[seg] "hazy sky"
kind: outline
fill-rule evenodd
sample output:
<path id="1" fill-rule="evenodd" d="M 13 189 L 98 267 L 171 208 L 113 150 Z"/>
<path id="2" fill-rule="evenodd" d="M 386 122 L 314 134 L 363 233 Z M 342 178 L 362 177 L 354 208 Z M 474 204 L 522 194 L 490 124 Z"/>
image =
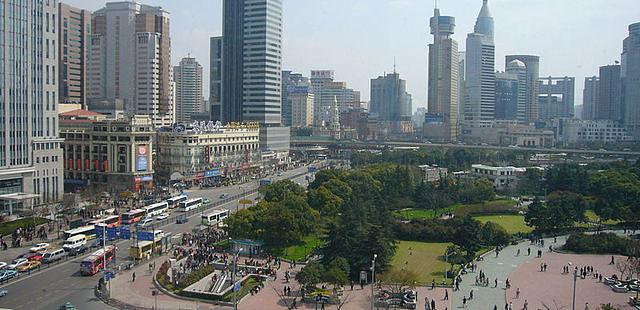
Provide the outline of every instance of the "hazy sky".
<path id="1" fill-rule="evenodd" d="M 413 108 L 425 106 L 427 77 L 427 45 L 433 41 L 429 33 L 428 20 L 433 14 L 434 1 L 426 0 L 284 0 L 283 68 L 303 73 L 308 76 L 311 69 L 334 69 L 337 80 L 346 81 L 350 87 L 361 91 L 363 100 L 368 100 L 370 79 L 393 70 L 393 60 L 396 56 L 397 70 L 407 82 L 408 90 L 413 96 Z M 597 75 L 599 65 L 611 64 L 619 59 L 628 25 L 640 21 L 640 0 L 488 0 L 496 25 L 496 70 L 504 70 L 504 56 L 508 54 L 535 54 L 541 56 L 540 75 L 576 76 L 576 104 L 581 104 L 584 76 Z M 161 6 L 171 13 L 172 55 L 174 64 L 189 53 L 204 66 L 205 96 L 208 96 L 209 37 L 221 34 L 222 0 L 148 0 L 142 3 Z M 459 43 L 460 50 L 464 50 L 466 34 L 471 31 L 483 0 L 439 0 L 440 14 L 455 16 L 457 25 L 454 37 Z M 106 0 L 63 0 L 62 2 L 93 10 L 103 7 Z"/>

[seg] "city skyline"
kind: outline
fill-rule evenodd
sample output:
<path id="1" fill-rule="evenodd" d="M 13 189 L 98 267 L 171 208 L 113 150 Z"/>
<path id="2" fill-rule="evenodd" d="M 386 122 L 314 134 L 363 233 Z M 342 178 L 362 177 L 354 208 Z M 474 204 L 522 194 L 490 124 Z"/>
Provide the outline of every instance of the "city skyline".
<path id="1" fill-rule="evenodd" d="M 283 70 L 292 70 L 306 75 L 313 69 L 335 70 L 337 80 L 342 80 L 363 94 L 363 100 L 369 100 L 369 80 L 383 72 L 392 72 L 394 55 L 397 60 L 397 70 L 406 78 L 408 90 L 414 97 L 414 109 L 426 106 L 427 47 L 432 41 L 429 31 L 429 18 L 432 14 L 434 3 L 430 1 L 398 0 L 356 0 L 350 1 L 327 0 L 323 1 L 285 1 L 283 11 L 285 23 L 283 38 Z M 496 59 L 500 60 L 509 54 L 531 54 L 541 56 L 540 76 L 575 76 L 578 81 L 597 74 L 599 66 L 611 64 L 620 59 L 622 41 L 627 35 L 627 26 L 638 21 L 637 13 L 640 9 L 640 2 L 629 0 L 619 0 L 616 6 L 597 0 L 582 1 L 579 5 L 568 1 L 541 0 L 532 3 L 524 0 L 490 0 L 491 9 L 496 21 Z M 190 53 L 208 70 L 209 37 L 222 34 L 222 1 L 194 0 L 187 7 L 175 1 L 149 0 L 145 4 L 161 6 L 172 15 L 172 61 L 174 65 L 183 57 Z M 481 0 L 460 0 L 456 1 L 439 1 L 438 6 L 456 19 L 458 32 L 452 37 L 459 42 L 461 51 L 465 50 L 464 37 L 472 30 Z M 92 10 L 102 7 L 106 0 L 70 0 L 61 2 Z M 582 86 L 576 89 L 576 104 L 582 103 Z M 497 61 L 496 70 L 504 71 L 503 61 Z M 541 23 L 545 20 L 560 21 L 553 23 Z M 380 44 L 380 36 L 389 41 Z M 205 74 L 204 82 L 207 86 L 209 77 Z M 388 22 L 380 23 L 380 18 L 385 18 Z M 361 21 L 354 25 L 353 19 Z M 208 87 L 204 94 L 208 98 Z"/>

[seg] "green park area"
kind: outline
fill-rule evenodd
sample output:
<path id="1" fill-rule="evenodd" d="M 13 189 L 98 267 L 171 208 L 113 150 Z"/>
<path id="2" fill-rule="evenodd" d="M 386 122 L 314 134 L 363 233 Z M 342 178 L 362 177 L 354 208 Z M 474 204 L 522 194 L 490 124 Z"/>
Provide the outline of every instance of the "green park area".
<path id="1" fill-rule="evenodd" d="M 475 219 L 483 223 L 492 222 L 504 228 L 509 234 L 524 233 L 528 233 L 534 230 L 525 223 L 524 216 L 520 215 L 509 215 L 505 214 L 503 215 L 496 215 L 478 216 L 472 217 Z"/>
<path id="2" fill-rule="evenodd" d="M 48 220 L 43 218 L 24 218 L 12 221 L 0 223 L 0 235 L 5 236 L 10 235 L 20 227 L 25 227 L 29 225 L 40 225 L 48 222 Z"/>
<path id="3" fill-rule="evenodd" d="M 411 241 L 399 241 L 397 245 L 397 249 L 391 263 L 393 269 L 413 271 L 418 277 L 418 281 L 423 284 L 431 283 L 433 279 L 439 284 L 444 278 L 444 272 L 449 266 L 445 261 L 443 255 L 448 247 L 453 243 L 431 243 Z M 450 278 L 448 284 L 452 283 Z"/>
<path id="4" fill-rule="evenodd" d="M 517 202 L 511 199 L 497 199 L 495 200 L 472 204 L 455 204 L 449 207 L 437 210 L 431 209 L 419 209 L 411 208 L 395 211 L 394 213 L 399 217 L 406 220 L 421 219 L 433 218 L 448 213 L 453 213 L 457 216 L 485 214 L 496 214 L 510 212 L 514 212 L 510 210 L 516 206 Z"/>
<path id="5" fill-rule="evenodd" d="M 287 247 L 282 250 L 282 257 L 288 260 L 305 261 L 308 255 L 310 254 L 317 248 L 324 245 L 325 243 L 321 236 L 317 235 L 310 235 L 303 238 L 301 243 Z"/>
<path id="6" fill-rule="evenodd" d="M 589 222 L 594 223 L 599 223 L 600 221 L 600 217 L 592 210 L 588 210 L 585 212 L 585 216 Z M 604 225 L 615 225 L 619 223 L 619 221 L 615 220 L 608 220 L 601 223 Z"/>

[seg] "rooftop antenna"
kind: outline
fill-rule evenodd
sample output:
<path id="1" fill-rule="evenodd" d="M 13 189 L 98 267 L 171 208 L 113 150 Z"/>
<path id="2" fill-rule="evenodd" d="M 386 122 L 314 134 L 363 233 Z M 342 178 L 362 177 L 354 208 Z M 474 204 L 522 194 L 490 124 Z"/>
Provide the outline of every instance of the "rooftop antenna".
<path id="1" fill-rule="evenodd" d="M 394 74 L 396 74 L 396 58 L 394 55 L 394 66 L 393 64 L 394 70 Z"/>
<path id="2" fill-rule="evenodd" d="M 435 0 L 435 9 L 439 8 L 438 7 L 438 0 Z"/>

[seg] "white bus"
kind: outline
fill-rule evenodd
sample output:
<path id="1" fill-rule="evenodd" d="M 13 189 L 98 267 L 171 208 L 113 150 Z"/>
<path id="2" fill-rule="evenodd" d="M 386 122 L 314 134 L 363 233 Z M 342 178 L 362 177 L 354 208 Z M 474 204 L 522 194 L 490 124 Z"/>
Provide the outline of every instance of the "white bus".
<path id="1" fill-rule="evenodd" d="M 161 214 L 166 213 L 169 211 L 169 206 L 167 201 L 157 203 L 147 206 L 143 208 L 146 212 L 146 216 L 148 217 L 152 217 L 157 216 Z"/>
<path id="2" fill-rule="evenodd" d="M 178 204 L 183 201 L 185 201 L 189 198 L 185 195 L 178 195 L 180 196 L 175 196 L 168 199 L 167 198 L 167 202 L 170 208 L 174 208 L 177 207 Z"/>
<path id="3" fill-rule="evenodd" d="M 229 215 L 229 210 L 224 209 L 222 210 L 217 210 L 209 214 L 204 214 L 201 216 L 202 220 L 202 225 L 213 226 L 217 225 L 223 222 Z"/>
<path id="4" fill-rule="evenodd" d="M 189 199 L 189 200 L 181 202 L 178 205 L 178 210 L 182 212 L 185 212 L 196 209 L 202 206 L 203 202 L 203 200 L 200 196 L 200 198 Z"/>
<path id="5" fill-rule="evenodd" d="M 96 231 L 94 225 L 89 225 L 87 226 L 80 227 L 70 230 L 64 231 L 63 238 L 64 239 L 66 240 L 72 237 L 79 235 L 85 235 L 87 239 L 91 239 L 95 238 Z"/>

